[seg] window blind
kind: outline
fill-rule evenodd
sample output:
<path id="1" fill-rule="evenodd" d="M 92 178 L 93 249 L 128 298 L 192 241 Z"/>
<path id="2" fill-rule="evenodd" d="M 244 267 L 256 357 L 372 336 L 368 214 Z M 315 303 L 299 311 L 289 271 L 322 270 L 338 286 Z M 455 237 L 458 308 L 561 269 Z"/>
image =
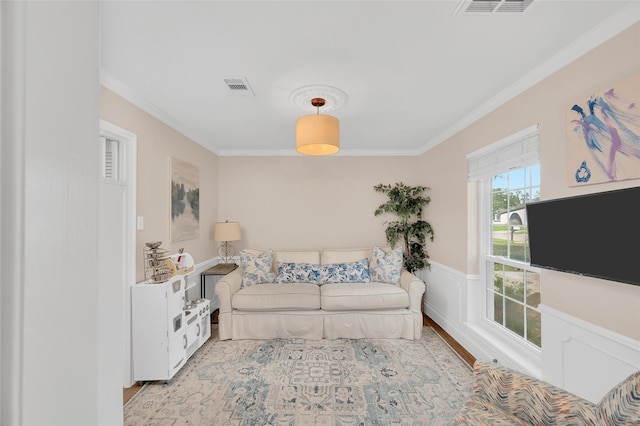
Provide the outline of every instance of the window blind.
<path id="1" fill-rule="evenodd" d="M 538 125 L 536 124 L 519 132 L 509 136 L 501 140 L 467 155 L 468 165 L 468 176 L 470 180 L 477 180 L 503 173 L 512 168 L 518 168 L 528 166 L 539 162 L 539 156 L 538 152 L 539 142 L 539 136 Z"/>
<path id="2" fill-rule="evenodd" d="M 118 180 L 120 176 L 119 163 L 119 141 L 105 138 L 105 137 L 100 136 L 101 146 L 101 159 L 102 177 L 106 179 Z"/>

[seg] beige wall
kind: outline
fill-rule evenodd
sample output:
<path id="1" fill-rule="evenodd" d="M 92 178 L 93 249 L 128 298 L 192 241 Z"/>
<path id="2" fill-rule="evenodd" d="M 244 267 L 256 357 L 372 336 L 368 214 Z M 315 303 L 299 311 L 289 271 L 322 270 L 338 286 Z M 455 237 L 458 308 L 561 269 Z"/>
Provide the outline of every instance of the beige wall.
<path id="1" fill-rule="evenodd" d="M 182 247 L 193 256 L 196 264 L 217 256 L 216 246 L 211 237 L 213 224 L 217 221 L 218 179 L 218 157 L 214 154 L 106 88 L 101 87 L 100 114 L 101 118 L 132 133 L 137 134 L 137 216 L 144 216 L 144 230 L 138 231 L 136 236 L 137 264 L 136 281 L 144 280 L 142 256 L 144 243 L 150 241 L 163 241 L 162 245 L 173 253 Z M 200 234 L 199 239 L 170 243 L 170 188 L 169 163 L 172 156 L 199 167 L 200 189 Z"/>
<path id="2" fill-rule="evenodd" d="M 640 24 L 637 24 L 613 39 L 605 43 L 452 137 L 442 144 L 423 155 L 418 169 L 422 180 L 431 184 L 434 201 L 430 210 L 432 224 L 441 237 L 435 243 L 431 251 L 432 259 L 460 271 L 478 274 L 477 262 L 466 263 L 467 252 L 463 249 L 470 238 L 469 252 L 474 254 L 477 249 L 472 233 L 467 234 L 463 228 L 468 219 L 467 208 L 466 154 L 499 140 L 538 122 L 540 133 L 541 193 L 543 200 L 640 185 L 640 179 L 579 187 L 570 187 L 567 182 L 565 161 L 566 109 L 570 102 L 629 77 L 640 71 Z M 556 309 L 640 341 L 640 287 L 545 270 L 542 274 L 542 302 Z"/>
<path id="3" fill-rule="evenodd" d="M 235 244 L 236 248 L 286 248 L 297 249 L 306 248 L 319 249 L 327 247 L 367 247 L 386 244 L 384 221 L 394 219 L 388 216 L 374 216 L 374 210 L 387 199 L 385 195 L 374 191 L 373 187 L 379 183 L 392 184 L 402 181 L 406 184 L 429 186 L 429 182 L 417 179 L 418 157 L 312 157 L 292 156 L 288 157 L 220 157 L 219 216 L 221 220 L 240 221 L 243 240 Z M 430 207 L 424 212 L 427 219 Z"/>

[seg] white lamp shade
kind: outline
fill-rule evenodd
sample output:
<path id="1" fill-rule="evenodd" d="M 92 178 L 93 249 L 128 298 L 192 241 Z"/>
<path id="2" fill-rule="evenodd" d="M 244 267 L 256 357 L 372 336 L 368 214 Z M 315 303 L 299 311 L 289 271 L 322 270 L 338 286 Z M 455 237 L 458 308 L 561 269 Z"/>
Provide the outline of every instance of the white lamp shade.
<path id="1" fill-rule="evenodd" d="M 241 234 L 240 229 L 239 222 L 219 222 L 214 224 L 214 241 L 237 241 L 241 240 Z"/>
<path id="2" fill-rule="evenodd" d="M 296 121 L 296 148 L 299 153 L 307 155 L 318 156 L 334 154 L 338 152 L 340 148 L 340 141 L 339 120 L 332 116 L 320 114 L 314 114 L 301 117 Z"/>

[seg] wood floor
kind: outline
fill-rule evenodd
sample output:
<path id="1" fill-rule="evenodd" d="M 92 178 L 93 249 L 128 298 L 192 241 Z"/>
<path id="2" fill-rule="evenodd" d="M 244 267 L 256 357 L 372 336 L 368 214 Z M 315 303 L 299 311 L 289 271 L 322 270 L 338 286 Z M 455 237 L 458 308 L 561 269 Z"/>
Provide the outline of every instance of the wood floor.
<path id="1" fill-rule="evenodd" d="M 423 325 L 432 327 L 437 332 L 449 346 L 459 354 L 461 358 L 472 367 L 476 359 L 461 345 L 428 316 L 424 315 L 423 318 Z M 125 404 L 142 388 L 141 384 L 137 383 L 132 386 L 133 387 L 123 389 L 123 404 Z"/>
<path id="2" fill-rule="evenodd" d="M 438 334 L 468 365 L 472 367 L 476 360 L 476 358 L 470 353 L 452 337 L 428 316 L 423 314 L 423 325 L 430 326 L 435 330 Z"/>

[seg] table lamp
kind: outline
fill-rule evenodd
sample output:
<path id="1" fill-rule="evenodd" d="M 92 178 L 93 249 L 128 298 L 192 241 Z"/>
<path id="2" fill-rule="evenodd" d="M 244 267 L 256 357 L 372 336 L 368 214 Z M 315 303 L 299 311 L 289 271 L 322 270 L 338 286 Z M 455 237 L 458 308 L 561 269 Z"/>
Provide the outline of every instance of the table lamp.
<path id="1" fill-rule="evenodd" d="M 218 249 L 218 253 L 221 258 L 223 263 L 227 264 L 230 263 L 235 254 L 235 250 L 230 242 L 233 241 L 237 241 L 241 240 L 241 235 L 239 222 L 230 222 L 227 221 L 223 222 L 217 222 L 214 226 L 214 241 L 222 242 Z"/>

